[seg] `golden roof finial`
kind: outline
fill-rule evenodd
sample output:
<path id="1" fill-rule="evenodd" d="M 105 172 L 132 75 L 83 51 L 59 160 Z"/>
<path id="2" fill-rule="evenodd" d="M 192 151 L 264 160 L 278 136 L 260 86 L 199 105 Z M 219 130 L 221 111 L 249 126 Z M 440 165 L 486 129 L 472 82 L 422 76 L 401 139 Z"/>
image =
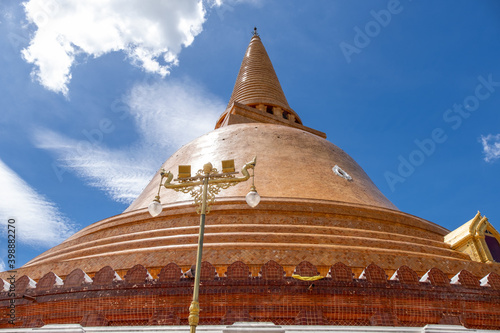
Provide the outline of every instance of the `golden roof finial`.
<path id="1" fill-rule="evenodd" d="M 248 105 L 264 104 L 267 105 L 278 106 L 285 110 L 291 110 L 269 57 L 262 42 L 257 33 L 257 28 L 254 28 L 254 32 L 243 59 L 228 106 L 230 108 L 233 102 L 237 102 Z"/>
<path id="2" fill-rule="evenodd" d="M 243 123 L 249 121 L 254 122 L 277 123 L 289 126 L 296 126 L 303 127 L 301 119 L 288 103 L 277 76 L 270 59 L 255 26 L 253 34 L 242 61 L 240 68 L 232 93 L 225 111 L 220 116 L 215 126 L 215 129 L 237 123 Z M 314 134 L 326 138 L 326 134 L 313 130 Z"/>

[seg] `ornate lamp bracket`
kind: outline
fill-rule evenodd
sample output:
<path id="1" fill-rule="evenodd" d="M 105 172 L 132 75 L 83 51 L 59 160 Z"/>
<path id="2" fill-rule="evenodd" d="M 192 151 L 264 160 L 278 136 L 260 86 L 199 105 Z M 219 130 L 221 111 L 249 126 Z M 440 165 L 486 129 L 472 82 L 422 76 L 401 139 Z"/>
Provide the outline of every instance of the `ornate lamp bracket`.
<path id="1" fill-rule="evenodd" d="M 203 188 L 207 180 L 206 207 L 205 214 L 209 213 L 211 204 L 215 203 L 215 197 L 221 190 L 226 189 L 239 183 L 247 180 L 251 177 L 249 170 L 255 168 L 256 162 L 256 156 L 253 160 L 247 163 L 242 167 L 241 172 L 243 176 L 237 177 L 238 172 L 231 171 L 227 172 L 221 172 L 210 163 L 205 164 L 202 169 L 198 170 L 195 176 L 191 177 L 180 177 L 173 180 L 173 174 L 169 171 L 162 170 L 161 174 L 160 189 L 163 184 L 164 187 L 178 192 L 189 193 L 197 206 L 197 213 L 202 214 L 203 198 Z M 167 180 L 162 184 L 164 177 Z M 158 197 L 160 191 L 159 188 Z"/>

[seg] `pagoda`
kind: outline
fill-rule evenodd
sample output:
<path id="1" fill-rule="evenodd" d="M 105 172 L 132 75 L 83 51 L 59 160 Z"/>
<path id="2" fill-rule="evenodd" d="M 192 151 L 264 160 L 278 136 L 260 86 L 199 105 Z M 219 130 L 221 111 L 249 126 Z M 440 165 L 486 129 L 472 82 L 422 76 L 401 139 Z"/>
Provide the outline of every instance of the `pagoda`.
<path id="1" fill-rule="evenodd" d="M 298 113 L 290 107 L 260 36 L 255 31 L 246 50 L 228 105 L 217 121 L 214 130 L 186 144 L 169 157 L 136 200 L 122 213 L 87 226 L 60 244 L 33 259 L 17 270 L 16 297 L 17 310 L 16 327 L 37 327 L 58 323 L 78 323 L 85 326 L 186 325 L 193 282 L 187 273 L 196 261 L 199 216 L 189 193 L 161 190 L 163 209 L 160 215 L 152 217 L 146 209 L 157 194 L 162 169 L 176 172 L 178 165 L 189 165 L 196 171 L 209 161 L 215 166 L 223 160 L 234 159 L 236 166 L 242 166 L 256 155 L 255 184 L 262 199 L 256 208 L 249 207 L 244 200 L 250 186 L 244 182 L 220 192 L 207 215 L 201 271 L 202 281 L 200 292 L 200 325 L 228 325 L 238 322 L 272 322 L 278 325 L 424 326 L 430 324 L 462 325 L 466 328 L 500 329 L 500 265 L 497 261 L 500 235 L 481 213 L 453 232 L 434 223 L 401 211 L 385 197 L 359 165 L 343 150 L 327 140 L 324 132 L 304 126 Z M 8 321 L 9 291 L 8 272 L 0 273 L 0 328 L 10 327 Z"/>

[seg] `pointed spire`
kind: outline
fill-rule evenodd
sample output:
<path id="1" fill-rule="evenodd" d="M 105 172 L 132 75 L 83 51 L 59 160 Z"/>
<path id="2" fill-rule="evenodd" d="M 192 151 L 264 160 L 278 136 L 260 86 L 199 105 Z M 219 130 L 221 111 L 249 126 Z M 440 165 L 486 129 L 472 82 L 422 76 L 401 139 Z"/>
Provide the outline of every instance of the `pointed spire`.
<path id="1" fill-rule="evenodd" d="M 228 104 L 229 108 L 234 101 L 247 105 L 263 104 L 277 106 L 289 110 L 290 108 L 282 89 L 270 59 L 262 43 L 256 28 L 254 28 L 253 35 L 242 62 L 231 97 Z"/>
<path id="2" fill-rule="evenodd" d="M 290 108 L 270 59 L 262 43 L 256 27 L 254 28 L 253 35 L 242 62 L 230 100 L 226 109 L 219 118 L 214 129 L 234 124 L 261 122 L 259 123 L 269 123 L 295 127 L 308 131 L 326 139 L 326 134 L 302 125 L 302 122 L 296 112 Z"/>

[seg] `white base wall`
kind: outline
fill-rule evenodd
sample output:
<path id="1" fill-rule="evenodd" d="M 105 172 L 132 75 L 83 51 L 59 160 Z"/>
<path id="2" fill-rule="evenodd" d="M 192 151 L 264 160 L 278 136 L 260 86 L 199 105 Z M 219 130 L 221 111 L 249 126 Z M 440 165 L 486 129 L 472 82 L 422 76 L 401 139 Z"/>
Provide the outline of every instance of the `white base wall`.
<path id="1" fill-rule="evenodd" d="M 500 330 L 485 330 L 467 329 L 462 326 L 446 325 L 427 325 L 424 327 L 387 327 L 365 326 L 331 326 L 311 325 L 307 326 L 291 325 L 275 325 L 271 323 L 239 322 L 232 325 L 206 325 L 198 326 L 197 332 L 204 333 L 297 333 L 301 332 L 316 333 L 459 333 L 461 332 L 474 333 L 500 332 Z M 78 324 L 58 324 L 56 325 L 47 325 L 37 328 L 0 329 L 0 333 L 133 333 L 185 333 L 189 332 L 189 326 L 138 326 L 94 327 L 83 327 Z"/>

